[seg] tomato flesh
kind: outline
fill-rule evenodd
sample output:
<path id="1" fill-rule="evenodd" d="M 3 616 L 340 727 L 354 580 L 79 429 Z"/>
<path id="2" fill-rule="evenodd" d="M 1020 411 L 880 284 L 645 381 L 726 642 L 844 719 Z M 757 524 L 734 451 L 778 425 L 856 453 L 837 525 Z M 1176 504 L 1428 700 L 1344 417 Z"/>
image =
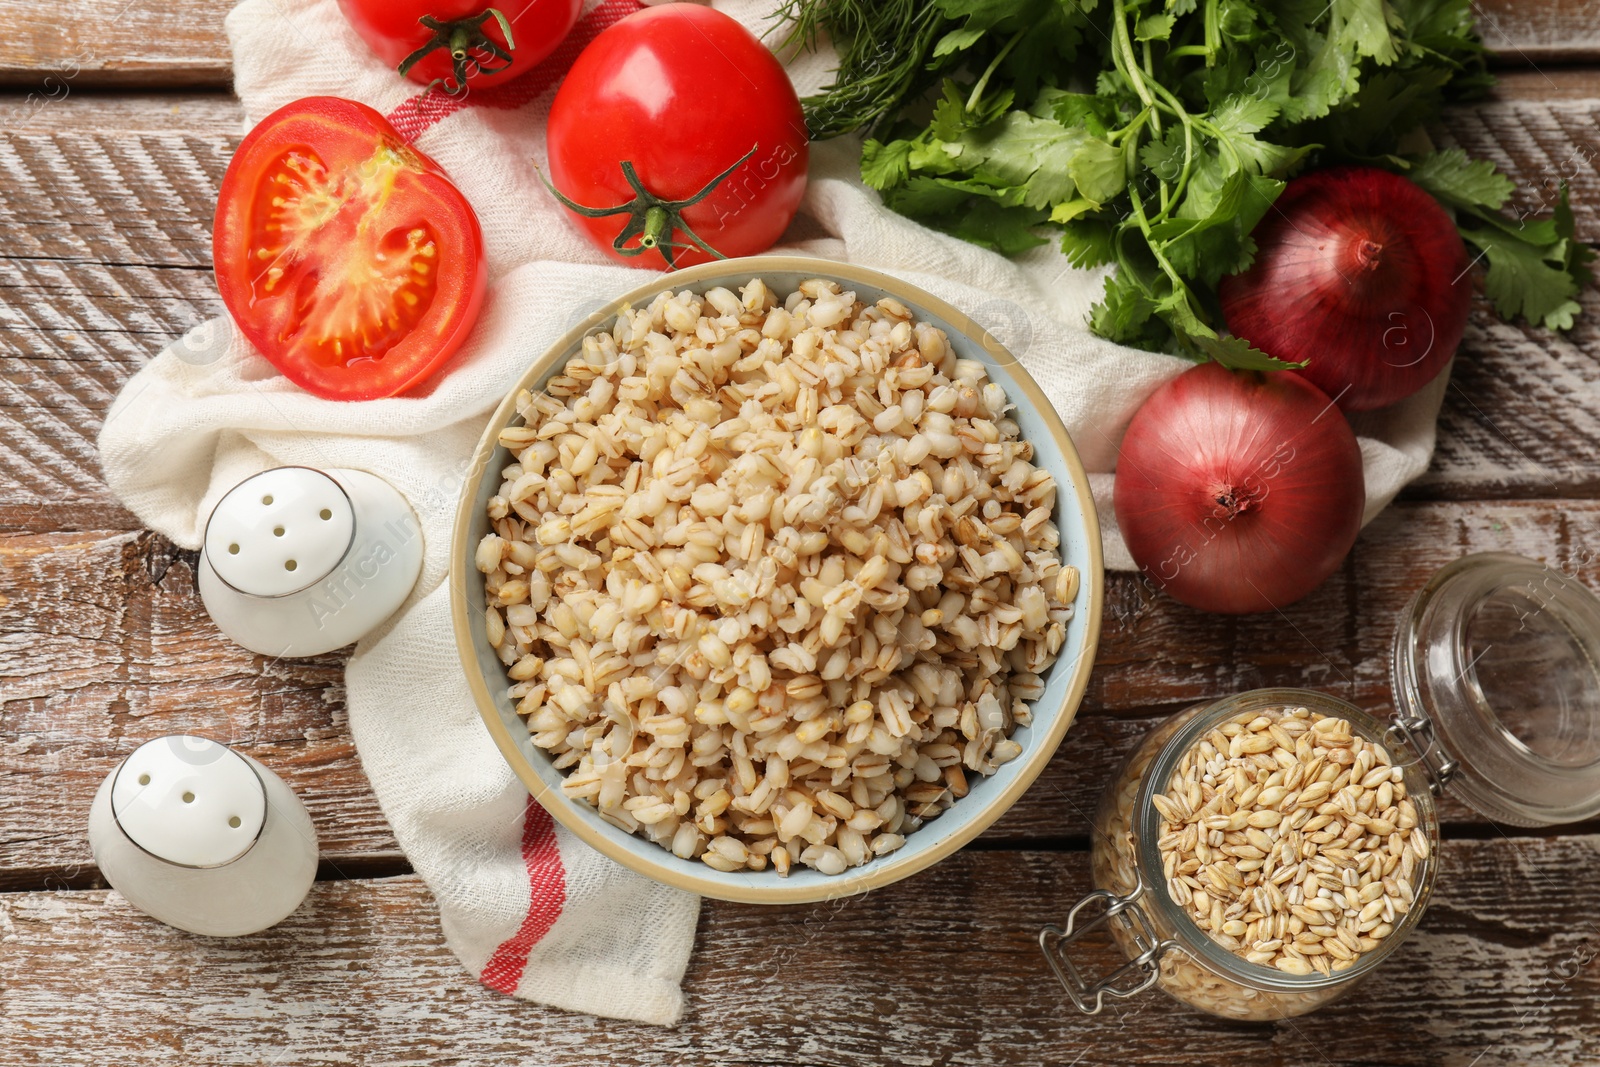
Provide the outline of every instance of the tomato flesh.
<path id="1" fill-rule="evenodd" d="M 286 376 L 319 395 L 350 400 L 395 394 L 421 381 L 449 357 L 469 331 L 481 302 L 485 279 L 480 232 L 470 206 L 435 165 L 399 139 L 376 112 L 348 101 L 312 97 L 274 113 L 245 139 L 224 181 L 214 244 L 219 289 L 243 331 Z"/>
<path id="2" fill-rule="evenodd" d="M 397 225 L 374 210 L 392 193 L 396 168 L 404 166 L 387 147 L 379 149 L 368 163 L 353 171 L 331 172 L 312 149 L 297 146 L 286 151 L 265 173 L 257 192 L 249 256 L 264 267 L 252 276 L 252 308 L 262 308 L 279 321 L 277 338 L 287 354 L 326 366 L 348 365 L 357 360 L 380 358 L 408 335 L 431 305 L 436 289 L 431 262 L 437 259 L 437 239 L 424 219 L 403 220 Z"/>

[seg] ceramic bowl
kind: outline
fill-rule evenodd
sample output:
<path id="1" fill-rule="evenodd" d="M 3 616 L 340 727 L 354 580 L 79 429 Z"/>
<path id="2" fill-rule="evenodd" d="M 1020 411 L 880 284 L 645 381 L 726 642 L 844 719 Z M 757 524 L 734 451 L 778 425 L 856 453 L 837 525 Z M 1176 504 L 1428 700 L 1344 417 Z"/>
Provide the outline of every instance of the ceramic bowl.
<path id="1" fill-rule="evenodd" d="M 508 763 L 533 796 L 566 828 L 615 861 L 661 882 L 718 899 L 775 904 L 817 901 L 870 890 L 912 875 L 956 851 L 1001 817 L 1039 775 L 1061 742 L 1081 701 L 1095 656 L 1102 610 L 1103 572 L 1098 522 L 1084 470 L 1062 423 L 1040 388 L 1010 353 L 969 316 L 924 291 L 885 274 L 860 267 L 813 258 L 773 255 L 715 262 L 681 270 L 621 296 L 572 329 L 529 368 L 490 417 L 467 474 L 453 530 L 450 581 L 453 624 L 463 669 L 486 725 Z M 621 307 L 645 305 L 664 289 L 703 291 L 720 285 L 738 291 L 751 277 L 761 277 L 774 293 L 787 294 L 808 278 L 834 279 L 869 303 L 890 295 L 905 304 L 917 318 L 943 329 L 959 357 L 981 360 L 1015 406 L 1012 417 L 1034 449 L 1033 463 L 1051 472 L 1059 485 L 1056 513 L 1064 561 L 1080 569 L 1081 589 L 1059 658 L 1043 676 L 1045 692 L 1032 706 L 1033 722 L 1013 731 L 1024 752 L 990 776 L 971 775 L 969 794 L 907 836 L 903 848 L 832 877 L 796 864 L 786 877 L 767 871 L 720 872 L 610 824 L 589 803 L 568 799 L 559 789 L 563 775 L 535 745 L 507 693 L 510 682 L 484 631 L 484 583 L 473 562 L 477 544 L 490 529 L 485 505 L 501 484 L 500 472 L 515 459 L 497 442 L 500 431 L 518 417 L 514 398 L 523 388 L 535 392 L 579 351 L 584 335 L 608 327 Z"/>

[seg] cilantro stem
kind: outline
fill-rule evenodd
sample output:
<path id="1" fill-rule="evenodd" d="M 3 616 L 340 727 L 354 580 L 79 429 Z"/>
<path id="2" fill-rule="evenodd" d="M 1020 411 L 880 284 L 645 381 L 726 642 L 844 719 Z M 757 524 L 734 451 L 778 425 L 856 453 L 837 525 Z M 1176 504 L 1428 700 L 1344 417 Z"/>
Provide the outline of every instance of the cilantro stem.
<path id="1" fill-rule="evenodd" d="M 970 112 L 976 110 L 989 81 L 999 65 L 1022 38 L 1025 31 L 1018 30 L 1007 42 L 990 63 L 974 87 L 964 108 Z"/>
<path id="2" fill-rule="evenodd" d="M 1138 132 L 1151 118 L 1152 108 L 1145 108 L 1139 112 L 1131 122 L 1118 135 L 1128 138 L 1122 142 L 1127 180 L 1131 184 L 1136 179 L 1139 167 L 1138 150 L 1139 139 Z"/>
<path id="3" fill-rule="evenodd" d="M 1154 107 L 1155 101 L 1140 72 L 1139 65 L 1134 53 L 1127 23 L 1127 11 L 1124 0 L 1113 0 L 1114 17 L 1113 28 L 1115 50 L 1114 60 L 1118 68 L 1129 82 L 1142 102 L 1148 107 Z M 1159 133 L 1158 121 L 1155 131 Z"/>
<path id="4" fill-rule="evenodd" d="M 1194 131 L 1198 120 L 1187 111 L 1179 100 L 1163 85 L 1158 81 L 1153 81 L 1156 91 L 1163 97 L 1169 108 L 1182 125 L 1185 141 L 1185 151 L 1184 162 L 1173 192 L 1171 205 L 1166 200 L 1164 182 L 1163 191 L 1162 209 L 1157 216 L 1158 220 L 1166 218 L 1170 213 L 1171 206 L 1180 200 L 1192 172 L 1195 154 Z"/>
<path id="5" fill-rule="evenodd" d="M 1142 201 L 1135 187 L 1131 183 L 1127 189 L 1134 217 L 1153 257 L 1174 286 L 1174 299 L 1183 300 L 1188 304 L 1191 316 L 1200 324 L 1204 322 L 1195 306 L 1192 292 L 1181 275 L 1158 246 L 1151 234 L 1151 225 L 1146 215 Z M 1172 324 L 1169 319 L 1168 325 L 1172 327 L 1174 335 L 1187 349 L 1189 332 Z"/>
<path id="6" fill-rule="evenodd" d="M 1161 137 L 1162 130 L 1156 101 L 1142 75 L 1139 62 L 1134 52 L 1128 28 L 1127 9 L 1124 0 L 1114 0 L 1113 22 L 1114 42 L 1113 59 L 1116 66 L 1133 87 L 1141 100 L 1146 106 L 1141 115 L 1147 118 L 1153 137 Z M 1128 164 L 1130 183 L 1137 171 L 1137 134 L 1124 147 Z M 1163 213 L 1172 207 L 1171 192 L 1166 182 L 1158 177 L 1159 198 Z M 1145 42 L 1145 58 L 1147 67 L 1149 62 L 1149 47 Z"/>
<path id="7" fill-rule="evenodd" d="M 1206 0 L 1203 16 L 1205 45 L 1202 53 L 1206 61 L 1205 65 L 1209 68 L 1215 65 L 1217 55 L 1221 48 L 1221 36 L 1218 16 L 1219 0 Z"/>

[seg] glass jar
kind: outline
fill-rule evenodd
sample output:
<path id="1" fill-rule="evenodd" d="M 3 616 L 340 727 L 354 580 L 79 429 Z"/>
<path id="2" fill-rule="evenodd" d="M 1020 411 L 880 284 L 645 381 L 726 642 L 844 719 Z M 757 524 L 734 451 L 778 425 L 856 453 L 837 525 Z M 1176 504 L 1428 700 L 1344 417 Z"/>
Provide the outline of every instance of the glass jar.
<path id="1" fill-rule="evenodd" d="M 1391 671 L 1395 716 L 1387 723 L 1336 697 L 1301 689 L 1260 689 L 1192 707 L 1161 724 L 1135 748 L 1103 797 L 1094 824 L 1092 868 L 1096 889 L 1071 908 L 1063 927 L 1047 926 L 1040 933 L 1041 949 L 1076 1007 L 1094 1015 L 1109 997 L 1129 997 L 1156 985 L 1192 1008 L 1231 1019 L 1267 1021 L 1310 1012 L 1348 991 L 1399 947 L 1421 919 L 1438 876 L 1439 832 L 1435 798 L 1446 789 L 1490 819 L 1524 825 L 1547 825 L 1584 819 L 1600 811 L 1600 599 L 1571 577 L 1533 560 L 1499 553 L 1464 557 L 1436 572 L 1403 612 L 1392 643 Z M 1286 707 L 1349 721 L 1352 735 L 1387 751 L 1416 811 L 1410 841 L 1416 856 L 1409 906 L 1379 920 L 1391 928 L 1386 938 L 1332 973 L 1293 974 L 1249 961 L 1210 937 L 1172 895 L 1159 844 L 1162 816 L 1153 798 L 1164 792 L 1185 755 L 1223 723 Z M 1106 976 L 1087 976 L 1070 958 L 1071 944 L 1104 926 L 1128 961 Z"/>

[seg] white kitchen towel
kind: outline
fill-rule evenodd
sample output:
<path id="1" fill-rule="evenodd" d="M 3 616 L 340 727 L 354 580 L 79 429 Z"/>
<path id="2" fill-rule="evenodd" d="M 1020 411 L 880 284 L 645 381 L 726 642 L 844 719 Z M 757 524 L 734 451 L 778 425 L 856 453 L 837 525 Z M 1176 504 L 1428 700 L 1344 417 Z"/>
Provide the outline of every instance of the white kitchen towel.
<path id="1" fill-rule="evenodd" d="M 196 327 L 140 370 L 113 403 L 99 441 L 108 484 L 145 523 L 183 547 L 199 547 L 206 515 L 222 494 L 250 473 L 282 464 L 366 468 L 404 492 L 421 520 L 426 543 L 425 570 L 411 599 L 385 627 L 358 644 L 347 671 L 349 721 L 364 767 L 401 846 L 438 900 L 446 939 L 470 971 L 493 989 L 565 1008 L 668 1025 L 683 1013 L 680 982 L 692 944 L 698 900 L 630 873 L 585 846 L 526 798 L 478 719 L 453 652 L 445 581 L 450 520 L 469 457 L 488 413 L 523 370 L 572 324 L 651 273 L 612 265 L 571 228 L 539 182 L 545 116 L 558 76 L 599 29 L 639 8 L 635 0 L 590 0 L 576 30 L 549 60 L 514 83 L 456 100 L 419 91 L 372 56 L 329 0 L 245 0 L 227 16 L 238 92 L 250 123 L 299 96 L 333 93 L 377 107 L 450 173 L 480 215 L 490 263 L 491 293 L 473 336 L 442 374 L 414 396 L 352 404 L 321 400 L 290 385 L 242 339 L 226 316 Z M 858 143 L 847 139 L 814 146 L 810 191 L 782 249 L 868 265 L 899 275 L 969 312 L 1017 354 L 1055 404 L 1077 444 L 1101 507 L 1109 567 L 1132 567 L 1111 520 L 1109 496 L 1118 443 L 1131 415 L 1152 390 L 1187 366 L 1176 358 L 1132 351 L 1092 336 L 1083 322 L 1102 285 L 1100 273 L 1073 270 L 1048 245 L 1013 261 L 926 229 L 888 211 L 857 178 Z M 1362 422 L 1369 519 L 1429 463 L 1443 380 L 1414 399 Z M 827 80 L 828 58 L 808 55 L 790 64 L 802 92 Z M 772 0 L 716 4 L 763 34 Z"/>

